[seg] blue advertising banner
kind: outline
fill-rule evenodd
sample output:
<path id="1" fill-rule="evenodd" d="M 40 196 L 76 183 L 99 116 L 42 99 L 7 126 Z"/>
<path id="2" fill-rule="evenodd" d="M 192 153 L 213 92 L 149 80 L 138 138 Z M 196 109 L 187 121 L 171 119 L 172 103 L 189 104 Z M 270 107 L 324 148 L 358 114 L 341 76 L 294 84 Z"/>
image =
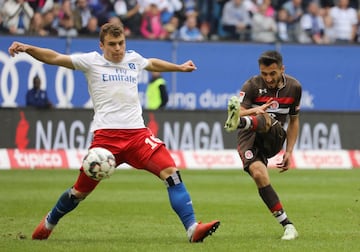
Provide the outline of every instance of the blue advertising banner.
<path id="1" fill-rule="evenodd" d="M 197 43 L 170 41 L 127 40 L 127 49 L 135 50 L 145 57 L 155 57 L 179 63 L 192 59 L 199 69 L 192 73 L 164 73 L 169 93 L 168 109 L 184 109 L 188 110 L 203 109 L 207 110 L 226 109 L 227 99 L 238 93 L 243 83 L 251 76 L 258 74 L 257 58 L 264 50 L 277 49 L 283 54 L 286 72 L 299 80 L 303 84 L 302 110 L 309 111 L 360 111 L 360 46 L 340 46 L 298 45 L 286 44 L 280 45 L 239 43 L 229 42 L 205 42 Z M 57 108 L 92 108 L 88 93 L 86 80 L 82 73 L 60 67 L 45 65 L 33 59 L 26 54 L 20 54 L 12 59 L 6 50 L 11 44 L 15 40 L 53 49 L 63 53 L 77 53 L 93 51 L 100 51 L 98 38 L 76 38 L 72 39 L 62 38 L 20 37 L 2 36 L 0 40 L 0 107 L 24 107 L 26 91 L 32 87 L 32 78 L 38 74 L 42 81 L 42 88 L 46 89 L 51 100 Z M 149 78 L 149 73 L 145 71 L 140 75 L 139 93 L 142 103 L 145 104 L 145 91 Z"/>

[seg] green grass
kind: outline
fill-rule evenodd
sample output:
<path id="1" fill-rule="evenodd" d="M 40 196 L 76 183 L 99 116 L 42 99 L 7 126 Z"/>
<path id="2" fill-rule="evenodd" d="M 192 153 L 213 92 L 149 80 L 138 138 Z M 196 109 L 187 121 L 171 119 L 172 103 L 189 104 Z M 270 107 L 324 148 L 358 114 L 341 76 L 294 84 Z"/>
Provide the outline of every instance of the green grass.
<path id="1" fill-rule="evenodd" d="M 221 225 L 215 234 L 199 244 L 188 243 L 184 229 L 177 217 L 170 208 L 165 187 L 160 180 L 143 171 L 129 170 L 117 171 L 112 178 L 101 183 L 95 191 L 72 212 L 60 221 L 49 240 L 45 241 L 31 241 L 32 231 L 42 218 L 50 209 L 64 190 L 72 185 L 77 175 L 77 171 L 65 170 L 42 170 L 28 171 L 22 170 L 0 171 L 0 251 L 42 252 L 69 251 L 83 252 L 112 251 L 144 251 L 148 252 L 177 251 L 294 251 L 360 251 L 360 169 L 354 170 L 293 170 L 280 174 L 276 171 L 271 171 L 272 184 L 277 191 L 290 218 L 296 225 L 300 235 L 299 239 L 292 241 L 281 241 L 282 228 L 270 214 L 260 199 L 254 184 L 247 174 L 240 170 L 182 171 L 182 176 L 191 195 L 198 220 L 207 221 L 214 219 L 221 219 Z"/>

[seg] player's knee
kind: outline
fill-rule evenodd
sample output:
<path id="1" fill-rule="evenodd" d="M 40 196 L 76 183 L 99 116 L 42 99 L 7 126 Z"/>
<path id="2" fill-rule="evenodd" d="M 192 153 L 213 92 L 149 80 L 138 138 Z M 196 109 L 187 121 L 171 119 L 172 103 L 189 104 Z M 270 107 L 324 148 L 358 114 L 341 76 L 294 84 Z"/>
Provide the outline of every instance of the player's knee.
<path id="1" fill-rule="evenodd" d="M 176 185 L 182 183 L 182 179 L 180 175 L 180 173 L 177 169 L 176 171 L 165 179 L 164 182 L 167 187 L 175 186 Z"/>
<path id="2" fill-rule="evenodd" d="M 77 189 L 71 188 L 70 192 L 70 196 L 77 199 L 79 201 L 81 201 L 85 199 L 90 193 L 91 192 L 86 192 L 86 193 L 75 190 Z"/>
<path id="3" fill-rule="evenodd" d="M 251 165 L 250 166 L 249 171 L 250 169 L 250 174 L 253 179 L 256 183 L 258 185 L 268 184 L 269 182 L 269 178 L 268 174 L 267 169 L 262 163 L 258 161 L 259 162 L 255 162 Z"/>
<path id="4" fill-rule="evenodd" d="M 265 114 L 260 114 L 256 116 L 257 118 L 258 123 L 258 127 L 257 131 L 261 133 L 263 133 L 268 132 L 272 125 L 272 120 L 273 120 L 268 113 L 263 113 Z"/>
<path id="5" fill-rule="evenodd" d="M 163 180 L 167 179 L 170 176 L 178 171 L 178 169 L 174 166 L 170 166 L 172 167 L 169 167 L 165 169 L 161 170 L 161 171 L 159 175 L 159 177 Z"/>

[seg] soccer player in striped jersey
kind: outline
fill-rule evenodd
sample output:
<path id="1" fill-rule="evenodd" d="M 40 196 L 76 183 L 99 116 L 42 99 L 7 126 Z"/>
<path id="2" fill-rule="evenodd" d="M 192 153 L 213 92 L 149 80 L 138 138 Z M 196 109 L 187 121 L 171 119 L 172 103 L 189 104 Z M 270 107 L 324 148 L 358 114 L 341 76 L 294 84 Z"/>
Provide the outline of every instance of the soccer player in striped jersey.
<path id="1" fill-rule="evenodd" d="M 247 80 L 242 87 L 239 97 L 235 96 L 231 97 L 228 103 L 228 117 L 225 123 L 225 128 L 229 133 L 238 129 L 237 148 L 245 170 L 252 178 L 256 184 L 260 196 L 270 211 L 277 220 L 284 228 L 284 233 L 281 240 L 292 240 L 298 237 L 298 233 L 294 225 L 289 219 L 277 194 L 271 184 L 269 174 L 267 169 L 268 159 L 280 152 L 286 139 L 285 150 L 282 161 L 276 165 L 283 172 L 289 169 L 291 155 L 298 135 L 299 127 L 299 117 L 300 103 L 302 91 L 301 84 L 294 78 L 284 73 L 285 68 L 282 59 L 282 55 L 276 51 L 267 51 L 262 54 L 258 60 L 260 74 Z M 289 117 L 287 130 L 283 128 Z"/>

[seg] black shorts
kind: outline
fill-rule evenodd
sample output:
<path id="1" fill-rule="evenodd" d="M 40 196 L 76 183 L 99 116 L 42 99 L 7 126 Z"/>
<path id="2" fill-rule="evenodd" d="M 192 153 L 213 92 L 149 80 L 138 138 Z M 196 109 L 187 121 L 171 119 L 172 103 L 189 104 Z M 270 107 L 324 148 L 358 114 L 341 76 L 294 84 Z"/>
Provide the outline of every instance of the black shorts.
<path id="1" fill-rule="evenodd" d="M 255 161 L 260 161 L 267 165 L 268 159 L 274 156 L 281 150 L 286 139 L 286 132 L 283 128 L 279 122 L 274 120 L 271 126 L 267 132 L 263 133 L 256 132 L 252 130 L 248 130 L 240 129 L 238 133 L 238 151 L 244 167 L 244 170 L 248 172 L 248 169 L 251 163 Z"/>

